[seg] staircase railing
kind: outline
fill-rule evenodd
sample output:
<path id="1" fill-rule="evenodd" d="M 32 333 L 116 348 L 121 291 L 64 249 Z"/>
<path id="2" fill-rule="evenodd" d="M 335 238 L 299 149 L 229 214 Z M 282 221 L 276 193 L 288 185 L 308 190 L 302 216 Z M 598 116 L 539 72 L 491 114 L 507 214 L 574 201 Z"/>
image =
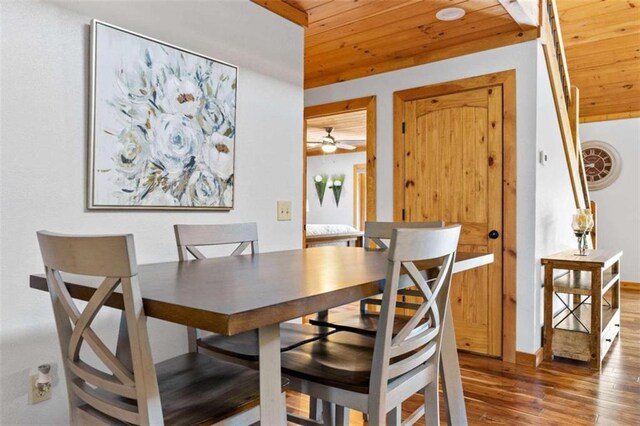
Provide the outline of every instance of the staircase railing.
<path id="1" fill-rule="evenodd" d="M 564 48 L 560 23 L 560 19 L 557 9 L 556 0 L 541 0 L 541 34 L 546 62 L 549 75 L 567 164 L 576 208 L 590 208 L 594 218 L 594 226 L 591 233 L 592 247 L 596 248 L 596 227 L 597 223 L 595 202 L 590 199 L 587 183 L 579 135 L 579 88 L 571 85 Z"/>

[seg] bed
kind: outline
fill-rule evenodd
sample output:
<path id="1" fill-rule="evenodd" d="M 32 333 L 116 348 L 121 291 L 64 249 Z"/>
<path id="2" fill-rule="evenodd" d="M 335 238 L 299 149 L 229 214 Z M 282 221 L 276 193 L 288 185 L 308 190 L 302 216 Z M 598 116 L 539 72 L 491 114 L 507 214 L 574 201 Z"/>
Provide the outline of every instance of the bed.
<path id="1" fill-rule="evenodd" d="M 345 242 L 347 246 L 354 246 L 361 247 L 362 245 L 363 232 L 349 225 L 337 224 L 306 224 L 306 247 L 309 247 L 321 245 L 341 245 Z"/>

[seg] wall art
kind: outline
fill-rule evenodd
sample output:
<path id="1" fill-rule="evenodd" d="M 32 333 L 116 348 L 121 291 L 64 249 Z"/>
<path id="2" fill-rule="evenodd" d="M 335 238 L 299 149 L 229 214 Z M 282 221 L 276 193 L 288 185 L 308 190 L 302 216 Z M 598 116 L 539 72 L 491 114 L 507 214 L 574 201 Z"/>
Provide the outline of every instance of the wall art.
<path id="1" fill-rule="evenodd" d="M 94 209 L 201 209 L 228 210 L 234 207 L 234 160 L 236 128 L 237 67 L 94 19 L 92 26 L 91 88 L 91 123 L 89 148 L 88 207 Z"/>

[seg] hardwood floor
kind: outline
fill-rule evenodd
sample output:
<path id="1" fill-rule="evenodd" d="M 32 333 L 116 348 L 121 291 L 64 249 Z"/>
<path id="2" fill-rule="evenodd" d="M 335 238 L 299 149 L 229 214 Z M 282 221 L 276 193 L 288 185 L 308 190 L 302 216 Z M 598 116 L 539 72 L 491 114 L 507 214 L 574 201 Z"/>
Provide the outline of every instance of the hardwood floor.
<path id="1" fill-rule="evenodd" d="M 566 360 L 545 361 L 537 369 L 505 363 L 497 360 L 464 353 L 460 353 L 460 360 L 469 425 L 490 424 L 517 425 L 608 425 L 625 426 L 640 425 L 640 292 L 623 289 L 621 297 L 622 310 L 620 338 L 616 339 L 599 372 L 590 370 L 588 364 Z M 308 398 L 289 391 L 288 406 L 305 415 Z M 415 396 L 403 405 L 403 419 L 422 401 L 422 397 Z M 361 413 L 351 411 L 350 425 L 364 425 Z M 440 424 L 446 424 L 446 415 L 443 411 Z M 443 406 L 441 392 L 441 411 Z M 416 424 L 424 425 L 423 421 Z"/>

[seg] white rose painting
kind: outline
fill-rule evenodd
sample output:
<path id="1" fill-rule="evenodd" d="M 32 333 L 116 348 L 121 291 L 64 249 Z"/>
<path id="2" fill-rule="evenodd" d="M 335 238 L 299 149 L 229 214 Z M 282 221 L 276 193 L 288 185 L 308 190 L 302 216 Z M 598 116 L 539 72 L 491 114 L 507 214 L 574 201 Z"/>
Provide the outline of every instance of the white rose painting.
<path id="1" fill-rule="evenodd" d="M 93 20 L 92 27 L 93 114 L 90 145 L 89 208 L 229 209 L 233 208 L 237 67 Z"/>

